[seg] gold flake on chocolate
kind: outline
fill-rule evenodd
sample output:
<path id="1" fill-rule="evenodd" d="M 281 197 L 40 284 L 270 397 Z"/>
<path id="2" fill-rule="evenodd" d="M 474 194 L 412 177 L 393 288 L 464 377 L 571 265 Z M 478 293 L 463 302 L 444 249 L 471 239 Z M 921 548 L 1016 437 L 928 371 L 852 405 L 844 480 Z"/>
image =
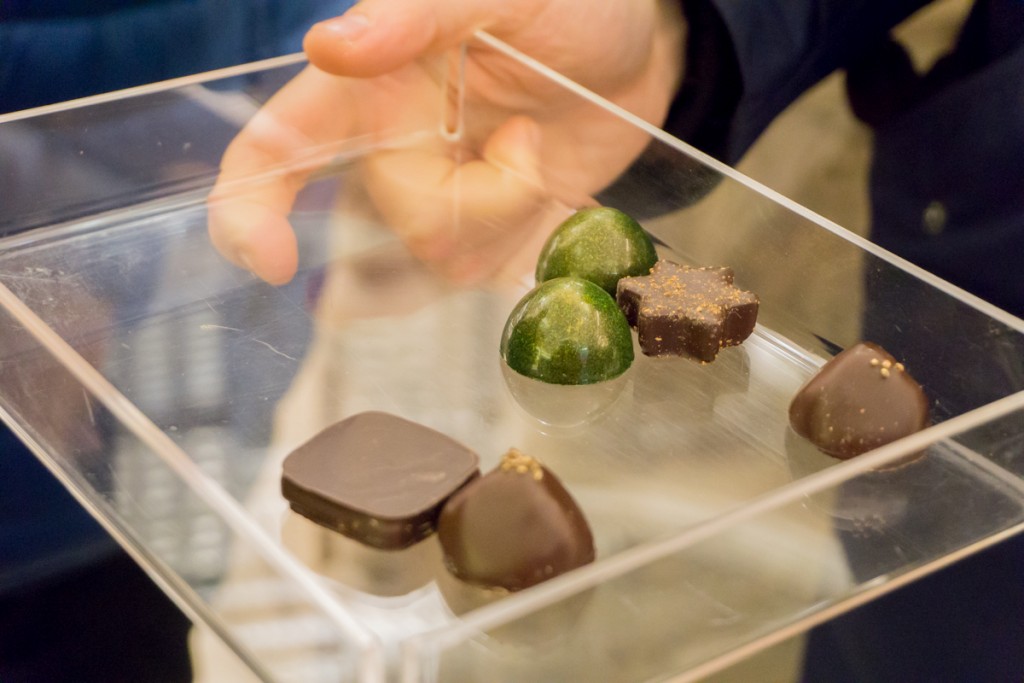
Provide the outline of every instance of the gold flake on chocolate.
<path id="1" fill-rule="evenodd" d="M 499 467 L 503 472 L 514 471 L 519 474 L 525 474 L 530 473 L 533 478 L 538 481 L 543 478 L 543 468 L 538 461 L 516 449 L 512 447 L 503 457 Z"/>
<path id="2" fill-rule="evenodd" d="M 622 278 L 618 284 L 617 301 L 631 326 L 637 329 L 639 341 L 643 353 L 650 356 L 690 355 L 704 362 L 712 362 L 722 348 L 741 344 L 752 332 L 757 318 L 759 303 L 756 295 L 733 286 L 734 275 L 732 269 L 727 267 L 693 268 L 662 260 L 657 262 L 649 275 Z"/>
<path id="3" fill-rule="evenodd" d="M 896 362 L 886 359 L 872 358 L 870 362 L 871 367 L 878 367 L 880 376 L 883 378 L 887 378 L 891 376 L 893 370 L 900 372 L 904 372 L 905 368 L 902 363 Z"/>
<path id="4" fill-rule="evenodd" d="M 796 394 L 789 408 L 790 423 L 796 433 L 808 439 L 824 452 L 837 458 L 846 459 L 873 449 L 922 429 L 928 425 L 928 400 L 921 387 L 906 371 L 904 365 L 879 346 L 869 342 L 862 342 L 844 351 L 825 364 Z"/>
<path id="5" fill-rule="evenodd" d="M 467 583 L 486 588 L 516 591 L 532 586 L 593 561 L 595 552 L 591 530 L 579 506 L 556 476 L 535 459 L 513 449 L 506 454 L 498 467 L 468 484 L 453 495 L 443 507 L 438 523 L 438 536 L 443 552 L 445 565 L 454 576 Z"/>

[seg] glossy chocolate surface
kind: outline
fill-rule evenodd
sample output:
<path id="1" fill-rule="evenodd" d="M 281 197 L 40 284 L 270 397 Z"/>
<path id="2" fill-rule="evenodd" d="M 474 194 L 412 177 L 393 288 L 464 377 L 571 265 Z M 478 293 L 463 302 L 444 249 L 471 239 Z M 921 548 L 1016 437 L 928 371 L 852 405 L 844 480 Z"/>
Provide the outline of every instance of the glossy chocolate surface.
<path id="1" fill-rule="evenodd" d="M 618 283 L 617 302 L 632 327 L 637 329 L 640 346 L 644 354 L 651 356 L 679 355 L 691 356 L 704 362 L 712 362 L 722 348 L 741 344 L 753 332 L 760 302 L 755 294 L 736 288 L 733 284 L 733 272 L 729 267 L 693 268 L 662 260 L 656 264 L 649 275 L 622 278 Z"/>
<path id="2" fill-rule="evenodd" d="M 580 508 L 558 479 L 537 461 L 511 449 L 498 467 L 460 490 L 444 506 L 438 525 L 438 537 L 442 547 L 446 567 L 459 579 L 478 586 L 514 591 L 526 588 L 593 561 L 595 554 L 592 534 Z"/>
<path id="3" fill-rule="evenodd" d="M 575 276 L 595 283 L 614 297 L 618 280 L 623 276 L 648 274 L 657 260 L 657 254 L 652 241 L 639 223 L 625 213 L 610 207 L 587 207 L 576 212 L 553 231 L 539 254 L 535 280 L 539 283 L 558 277 Z"/>
<path id="4" fill-rule="evenodd" d="M 282 492 L 293 510 L 319 524 L 372 547 L 390 550 L 405 548 L 434 532 L 441 505 L 460 487 L 479 473 L 477 455 L 462 444 L 428 427 L 383 412 L 367 412 L 352 416 L 326 429 L 290 454 L 283 463 Z"/>
<path id="5" fill-rule="evenodd" d="M 863 342 L 843 351 L 828 362 L 798 391 L 789 408 L 790 424 L 795 432 L 812 442 L 822 451 L 837 458 L 846 459 L 873 449 L 920 430 L 927 426 L 929 421 L 928 399 L 920 386 L 894 357 L 876 344 Z"/>
<path id="6" fill-rule="evenodd" d="M 619 376 L 629 368 L 634 359 L 632 336 L 627 321 L 611 296 L 594 283 L 575 277 L 563 277 L 546 281 L 527 293 L 513 309 L 506 323 L 500 343 L 500 355 L 510 368 L 527 377 L 553 384 L 576 385 L 600 382 Z"/>

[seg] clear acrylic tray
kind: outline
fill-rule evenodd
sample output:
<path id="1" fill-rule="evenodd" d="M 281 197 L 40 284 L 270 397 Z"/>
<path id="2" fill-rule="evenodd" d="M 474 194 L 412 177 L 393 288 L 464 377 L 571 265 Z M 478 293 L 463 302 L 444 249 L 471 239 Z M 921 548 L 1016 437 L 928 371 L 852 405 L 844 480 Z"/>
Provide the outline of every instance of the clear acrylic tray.
<path id="1" fill-rule="evenodd" d="M 383 156 L 443 147 L 458 162 L 475 160 L 490 111 L 461 88 L 459 56 L 417 66 L 431 76 L 427 97 L 387 132 L 301 148 L 275 174 L 326 161 L 290 216 L 299 241 L 299 271 L 291 283 L 276 288 L 231 265 L 213 250 L 207 232 L 207 197 L 227 142 L 303 64 L 295 57 L 0 118 L 4 166 L 17 159 L 0 207 L 0 411 L 47 466 L 196 620 L 210 628 L 192 639 L 198 679 L 231 680 L 226 672 L 274 681 L 692 680 L 718 672 L 862 602 L 1019 531 L 1024 521 L 1024 324 L 782 198 L 481 33 L 467 48 L 496 68 L 524 69 L 559 106 L 578 106 L 608 137 L 581 141 L 589 128 L 545 132 L 540 173 L 546 195 L 523 220 L 521 246 L 494 278 L 462 286 L 415 259 L 395 234 L 395 213 L 374 204 L 373 165 Z M 293 515 L 279 492 L 280 460 L 328 424 L 364 410 L 384 410 L 434 428 L 476 449 L 486 472 L 513 445 L 546 462 L 578 500 L 595 533 L 598 561 L 520 593 L 488 600 L 466 593 L 443 569 L 434 538 L 394 555 L 371 551 Z M 497 344 L 508 312 L 533 283 L 532 259 L 546 230 L 591 198 L 641 216 L 663 255 L 687 264 L 732 266 L 739 284 L 762 298 L 758 328 L 749 340 L 708 364 L 640 356 L 610 398 L 578 386 L 553 399 L 562 408 L 604 402 L 597 416 L 556 414 L 513 397 L 503 374 Z M 921 381 L 932 402 L 933 427 L 848 462 L 832 461 L 790 431 L 786 411 L 795 391 L 830 355 L 863 339 L 882 343 Z M 628 144 L 645 154 L 609 187 L 584 187 L 560 172 L 559 155 Z M 462 189 L 457 171 L 443 190 L 423 192 L 423 201 L 453 207 Z M 420 193 L 423 180 L 402 164 L 389 164 L 390 180 Z M 777 666 L 795 668 L 799 653 L 779 654 Z M 479 229 L 509 229 L 498 214 Z"/>

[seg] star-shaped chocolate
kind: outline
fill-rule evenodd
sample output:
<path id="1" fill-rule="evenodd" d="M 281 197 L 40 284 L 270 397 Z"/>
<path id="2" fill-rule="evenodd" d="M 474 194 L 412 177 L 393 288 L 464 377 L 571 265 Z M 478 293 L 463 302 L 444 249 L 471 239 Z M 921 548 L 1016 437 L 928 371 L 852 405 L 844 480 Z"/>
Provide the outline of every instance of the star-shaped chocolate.
<path id="1" fill-rule="evenodd" d="M 640 346 L 644 354 L 649 356 L 690 355 L 704 362 L 712 362 L 721 348 L 741 344 L 753 332 L 759 305 L 757 295 L 733 286 L 733 269 L 726 267 L 693 268 L 660 259 L 646 276 L 624 277 L 618 281 L 616 301 L 632 327 L 637 329 Z"/>

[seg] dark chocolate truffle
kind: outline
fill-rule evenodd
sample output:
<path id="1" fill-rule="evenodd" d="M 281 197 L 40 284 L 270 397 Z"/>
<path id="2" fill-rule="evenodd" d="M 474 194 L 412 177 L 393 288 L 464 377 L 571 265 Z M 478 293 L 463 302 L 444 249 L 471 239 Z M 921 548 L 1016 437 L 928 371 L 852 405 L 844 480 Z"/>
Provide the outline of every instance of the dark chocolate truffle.
<path id="1" fill-rule="evenodd" d="M 478 474 L 478 457 L 473 451 L 445 435 L 422 425 L 383 412 L 367 412 L 352 416 L 326 429 L 290 454 L 283 463 L 282 492 L 293 510 L 319 524 L 372 547 L 388 550 L 405 548 L 434 532 L 441 505 L 460 487 Z"/>
<path id="2" fill-rule="evenodd" d="M 444 555 L 445 564 L 456 577 L 468 583 L 487 588 L 498 588 L 514 591 L 526 588 L 593 561 L 595 554 L 592 534 L 580 508 L 556 477 L 537 461 L 513 449 L 505 455 L 499 467 L 467 485 L 445 504 L 438 523 L 438 536 Z"/>
<path id="3" fill-rule="evenodd" d="M 837 458 L 848 459 L 918 431 L 929 425 L 928 400 L 921 387 L 895 358 L 875 343 L 862 342 L 840 353 L 829 361 L 798 391 L 789 408 L 790 424 L 795 432 L 810 441 L 822 451 Z"/>
<path id="4" fill-rule="evenodd" d="M 637 328 L 640 347 L 645 355 L 654 356 L 675 355 L 692 356 L 704 362 L 712 362 L 722 347 L 740 345 L 752 332 L 756 322 L 759 305 L 758 296 L 733 286 L 734 272 L 728 267 L 693 268 L 662 260 L 656 264 L 649 275 L 622 278 L 618 283 L 617 302 L 632 327 Z"/>

